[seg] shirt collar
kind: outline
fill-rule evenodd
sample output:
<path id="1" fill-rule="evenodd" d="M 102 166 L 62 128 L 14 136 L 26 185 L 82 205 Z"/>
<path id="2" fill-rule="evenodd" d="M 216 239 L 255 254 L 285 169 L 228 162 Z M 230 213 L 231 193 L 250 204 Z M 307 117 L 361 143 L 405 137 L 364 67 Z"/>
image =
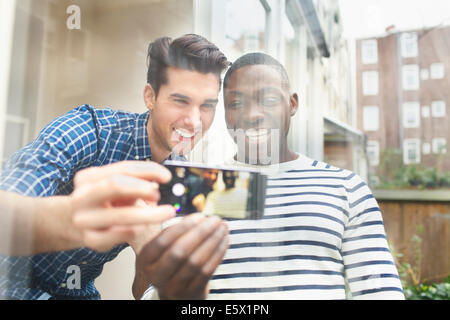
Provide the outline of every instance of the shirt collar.
<path id="1" fill-rule="evenodd" d="M 149 111 L 145 112 L 137 117 L 134 135 L 135 143 L 135 160 L 142 160 L 151 159 L 151 150 L 148 138 L 147 125 L 149 117 Z"/>
<path id="2" fill-rule="evenodd" d="M 150 114 L 148 110 L 147 112 L 139 115 L 136 121 L 135 134 L 135 160 L 151 160 L 151 150 L 148 137 L 147 126 Z M 172 153 L 166 160 L 188 161 L 184 156 L 177 155 Z"/>

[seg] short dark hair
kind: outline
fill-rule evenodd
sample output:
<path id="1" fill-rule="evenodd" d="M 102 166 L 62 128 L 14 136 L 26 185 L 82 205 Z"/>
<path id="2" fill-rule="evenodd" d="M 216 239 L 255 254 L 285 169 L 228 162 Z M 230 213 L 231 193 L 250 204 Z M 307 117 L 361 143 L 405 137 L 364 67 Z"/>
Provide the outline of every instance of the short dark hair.
<path id="1" fill-rule="evenodd" d="M 220 87 L 221 83 L 221 74 L 230 64 L 224 54 L 212 43 L 202 36 L 194 34 L 188 34 L 173 40 L 168 37 L 162 37 L 157 39 L 149 45 L 147 58 L 149 62 L 148 64 L 147 81 L 152 87 L 157 97 L 161 85 L 166 84 L 168 80 L 166 71 L 169 66 L 177 67 L 177 68 L 197 71 L 203 73 L 213 73 L 217 75 Z"/>
<path id="2" fill-rule="evenodd" d="M 256 65 L 265 65 L 270 66 L 276 69 L 280 73 L 282 80 L 286 82 L 287 87 L 289 90 L 289 78 L 286 70 L 283 65 L 270 55 L 264 53 L 258 52 L 249 53 L 242 56 L 232 63 L 231 67 L 227 71 L 225 75 L 223 83 L 224 85 L 224 89 L 227 87 L 228 81 L 231 76 L 233 72 L 245 66 Z"/>

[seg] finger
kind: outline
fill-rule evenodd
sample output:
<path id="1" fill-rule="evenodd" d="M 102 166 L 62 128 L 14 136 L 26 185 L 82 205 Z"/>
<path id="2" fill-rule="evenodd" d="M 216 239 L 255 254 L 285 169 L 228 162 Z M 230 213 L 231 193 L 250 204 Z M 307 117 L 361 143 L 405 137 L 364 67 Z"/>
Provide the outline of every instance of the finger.
<path id="1" fill-rule="evenodd" d="M 192 214 L 185 218 L 180 221 L 180 222 L 165 229 L 154 239 L 151 241 L 143 248 L 139 257 L 139 261 L 144 265 L 149 265 L 157 261 L 170 246 L 180 237 L 194 227 L 199 223 L 207 217 L 201 214 Z"/>
<path id="2" fill-rule="evenodd" d="M 149 161 L 123 161 L 99 167 L 92 167 L 79 171 L 75 176 L 74 183 L 75 187 L 88 183 L 94 182 L 117 174 L 130 176 L 140 178 L 151 181 L 155 181 L 161 183 L 165 183 L 169 182 L 171 178 L 171 174 L 169 170 L 163 166 L 155 162 Z"/>
<path id="3" fill-rule="evenodd" d="M 128 242 L 135 237 L 138 231 L 135 227 L 131 226 L 127 227 L 119 226 L 118 227 L 110 228 L 106 230 L 89 230 L 85 232 L 83 238 L 85 246 L 97 251 L 102 252 L 110 251 L 113 247 L 123 243 L 127 243 Z"/>
<path id="4" fill-rule="evenodd" d="M 219 228 L 204 241 L 189 257 L 186 263 L 179 269 L 174 277 L 171 281 L 173 283 L 179 288 L 187 288 L 189 283 L 196 277 L 199 275 L 203 275 L 204 277 L 209 279 L 211 275 L 209 274 L 210 268 L 204 269 L 205 264 L 211 259 L 215 260 L 215 254 L 222 243 L 227 238 L 228 230 L 226 225 L 222 224 Z M 205 270 L 209 272 L 204 274 Z"/>
<path id="5" fill-rule="evenodd" d="M 199 224 L 177 239 L 173 245 L 165 252 L 159 260 L 158 265 L 164 270 L 159 274 L 156 285 L 169 283 L 168 282 L 186 262 L 193 251 L 202 244 L 203 241 L 208 238 L 210 234 L 214 233 L 215 231 L 220 225 L 221 220 L 216 217 L 208 217 Z"/>
<path id="6" fill-rule="evenodd" d="M 121 175 L 114 175 L 107 178 L 78 187 L 74 192 L 73 196 L 78 199 L 81 204 L 81 207 L 86 207 L 97 206 L 106 202 L 113 202 L 117 203 L 121 201 L 125 203 L 125 200 L 129 200 L 143 199 L 151 201 L 159 201 L 160 197 L 159 190 L 159 186 L 156 182 L 151 182 L 133 177 Z"/>
<path id="7" fill-rule="evenodd" d="M 210 279 L 219 265 L 220 265 L 225 255 L 229 245 L 229 237 L 227 236 L 222 241 L 216 249 L 213 255 L 204 265 L 202 269 L 202 272 L 197 275 L 194 280 L 192 280 L 185 290 L 188 292 L 201 293 L 205 290 L 204 289 L 208 284 Z"/>
<path id="8" fill-rule="evenodd" d="M 73 221 L 76 226 L 83 229 L 94 229 L 107 228 L 113 226 L 124 225 L 159 224 L 174 217 L 175 215 L 175 209 L 169 205 L 161 205 L 163 206 L 151 207 L 120 207 L 106 208 L 82 211 L 73 216 Z"/>

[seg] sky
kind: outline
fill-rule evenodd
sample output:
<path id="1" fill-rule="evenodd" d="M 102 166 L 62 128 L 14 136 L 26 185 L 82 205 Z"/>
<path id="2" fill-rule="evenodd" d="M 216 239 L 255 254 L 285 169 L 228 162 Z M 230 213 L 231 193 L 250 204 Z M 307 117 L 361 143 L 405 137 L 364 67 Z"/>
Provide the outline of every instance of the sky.
<path id="1" fill-rule="evenodd" d="M 396 30 L 404 30 L 435 26 L 444 23 L 450 26 L 450 0 L 339 0 L 342 19 L 344 27 L 344 36 L 351 39 L 367 37 L 383 34 L 387 26 L 394 25 Z"/>

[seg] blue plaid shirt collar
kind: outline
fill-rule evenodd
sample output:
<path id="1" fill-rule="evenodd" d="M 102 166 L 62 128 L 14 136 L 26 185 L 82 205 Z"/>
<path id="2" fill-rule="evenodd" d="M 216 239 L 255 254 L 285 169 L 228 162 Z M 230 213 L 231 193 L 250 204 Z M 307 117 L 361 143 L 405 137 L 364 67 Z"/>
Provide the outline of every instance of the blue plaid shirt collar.
<path id="1" fill-rule="evenodd" d="M 152 155 L 148 137 L 147 125 L 149 120 L 150 114 L 149 110 L 148 111 L 138 116 L 134 134 L 134 136 L 136 160 L 151 160 Z M 187 161 L 186 157 L 178 155 L 173 153 L 169 155 L 168 160 Z"/>
<path id="2" fill-rule="evenodd" d="M 149 118 L 149 110 L 137 117 L 134 135 L 135 149 L 135 155 L 136 160 L 144 160 L 151 159 L 151 150 L 149 142 L 147 129 L 147 125 Z"/>

